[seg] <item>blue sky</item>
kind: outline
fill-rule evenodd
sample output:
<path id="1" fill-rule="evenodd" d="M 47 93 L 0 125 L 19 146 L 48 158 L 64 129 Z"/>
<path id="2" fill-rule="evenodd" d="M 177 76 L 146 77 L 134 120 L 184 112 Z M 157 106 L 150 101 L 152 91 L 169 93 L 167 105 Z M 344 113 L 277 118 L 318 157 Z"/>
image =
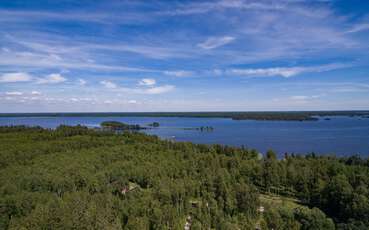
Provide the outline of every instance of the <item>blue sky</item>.
<path id="1" fill-rule="evenodd" d="M 335 110 L 369 109 L 369 1 L 360 0 L 340 1 L 329 0 L 311 1 L 298 0 L 254 1 L 249 0 L 189 1 L 98 1 L 38 1 L 0 0 L 0 112 L 39 112 L 182 111 Z"/>

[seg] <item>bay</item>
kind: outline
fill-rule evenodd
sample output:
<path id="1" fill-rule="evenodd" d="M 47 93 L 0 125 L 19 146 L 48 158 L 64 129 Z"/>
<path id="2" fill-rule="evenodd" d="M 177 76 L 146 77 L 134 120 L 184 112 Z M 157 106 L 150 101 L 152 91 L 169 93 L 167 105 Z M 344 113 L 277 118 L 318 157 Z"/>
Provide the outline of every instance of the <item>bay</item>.
<path id="1" fill-rule="evenodd" d="M 75 125 L 79 124 L 91 127 L 98 127 L 101 122 L 110 120 L 119 121 L 131 124 L 137 124 L 145 126 L 153 122 L 160 122 L 160 127 L 151 129 L 143 130 L 146 134 L 157 135 L 164 139 L 172 139 L 176 141 L 187 141 L 195 143 L 212 144 L 221 144 L 235 146 L 244 146 L 248 148 L 253 148 L 264 154 L 269 149 L 273 149 L 280 157 L 286 152 L 290 153 L 303 154 L 314 152 L 318 154 L 334 154 L 338 156 L 346 156 L 358 154 L 364 157 L 369 157 L 369 119 L 358 117 L 334 116 L 327 120 L 323 117 L 317 121 L 267 121 L 245 120 L 234 120 L 226 118 L 197 118 L 175 117 L 0 117 L 0 125 L 15 125 L 40 126 L 46 128 L 54 128 L 62 124 L 69 125 Z M 203 126 L 210 126 L 215 129 L 212 131 L 201 131 L 195 129 Z"/>

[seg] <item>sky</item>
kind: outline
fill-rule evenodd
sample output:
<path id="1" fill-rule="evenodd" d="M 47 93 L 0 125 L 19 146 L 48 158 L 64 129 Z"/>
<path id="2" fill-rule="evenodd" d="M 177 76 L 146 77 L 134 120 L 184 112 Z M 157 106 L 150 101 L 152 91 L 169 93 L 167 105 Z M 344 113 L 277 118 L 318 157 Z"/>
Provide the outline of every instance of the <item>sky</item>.
<path id="1" fill-rule="evenodd" d="M 0 0 L 0 112 L 113 112 L 178 111 L 285 111 L 308 110 L 369 110 L 369 0 L 363 0 L 264 0 L 159 1 L 89 0 L 31 0 Z"/>

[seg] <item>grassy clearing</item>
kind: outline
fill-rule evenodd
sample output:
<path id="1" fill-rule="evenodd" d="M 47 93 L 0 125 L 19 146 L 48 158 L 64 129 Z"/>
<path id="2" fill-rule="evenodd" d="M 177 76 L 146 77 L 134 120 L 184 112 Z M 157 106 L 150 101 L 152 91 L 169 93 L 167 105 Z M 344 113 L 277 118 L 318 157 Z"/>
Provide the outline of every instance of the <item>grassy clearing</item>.
<path id="1" fill-rule="evenodd" d="M 278 206 L 284 206 L 288 208 L 292 209 L 300 207 L 307 207 L 303 205 L 302 205 L 300 201 L 297 199 L 291 198 L 268 194 L 260 194 L 259 198 L 262 206 L 271 206 L 273 207 L 277 205 Z"/>

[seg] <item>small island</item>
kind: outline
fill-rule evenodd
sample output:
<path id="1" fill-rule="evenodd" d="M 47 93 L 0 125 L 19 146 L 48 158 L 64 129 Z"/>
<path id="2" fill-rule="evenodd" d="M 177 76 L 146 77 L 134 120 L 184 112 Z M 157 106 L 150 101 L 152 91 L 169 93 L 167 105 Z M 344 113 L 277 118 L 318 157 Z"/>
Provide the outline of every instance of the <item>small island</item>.
<path id="1" fill-rule="evenodd" d="M 203 126 L 199 127 L 189 128 L 184 128 L 184 130 L 195 130 L 203 132 L 210 132 L 214 131 L 214 128 L 211 126 Z"/>
<path id="2" fill-rule="evenodd" d="M 133 125 L 120 122 L 116 121 L 105 121 L 100 124 L 103 130 L 116 131 L 135 130 L 139 130 L 144 129 L 146 128 L 139 126 L 141 125 L 135 124 Z"/>
<path id="3" fill-rule="evenodd" d="M 148 126 L 153 127 L 159 127 L 160 125 L 160 123 L 158 122 L 155 122 L 148 124 Z"/>

